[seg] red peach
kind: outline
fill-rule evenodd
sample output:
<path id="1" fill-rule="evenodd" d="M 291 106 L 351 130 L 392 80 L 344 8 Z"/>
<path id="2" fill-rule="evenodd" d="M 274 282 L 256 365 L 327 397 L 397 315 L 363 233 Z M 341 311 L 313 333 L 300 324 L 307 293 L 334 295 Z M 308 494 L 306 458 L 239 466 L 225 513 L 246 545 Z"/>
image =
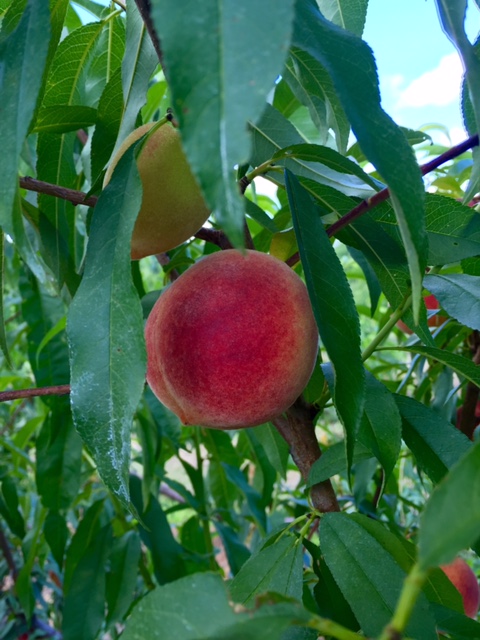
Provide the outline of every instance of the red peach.
<path id="1" fill-rule="evenodd" d="M 184 273 L 161 295 L 148 318 L 145 331 L 148 360 L 147 382 L 160 401 L 177 414 L 183 423 L 222 429 L 244 428 L 264 423 L 279 415 L 292 405 L 307 384 L 315 362 L 318 344 L 318 334 L 306 287 L 294 271 L 276 258 L 256 251 L 247 251 L 243 254 L 235 250 L 226 250 L 203 258 Z"/>
<path id="2" fill-rule="evenodd" d="M 451 563 L 446 565 L 442 565 L 441 568 L 460 593 L 462 595 L 465 613 L 468 617 L 476 618 L 480 602 L 480 590 L 476 575 L 467 563 L 462 558 L 457 558 Z"/>
<path id="3" fill-rule="evenodd" d="M 426 296 L 425 295 L 424 300 L 427 310 L 435 310 L 440 308 L 439 302 L 433 294 Z M 427 322 L 429 327 L 436 327 L 440 326 L 445 322 L 446 317 L 438 313 L 428 318 Z M 412 333 L 411 329 L 400 319 L 397 324 L 397 327 L 402 330 L 405 334 L 411 335 Z"/>

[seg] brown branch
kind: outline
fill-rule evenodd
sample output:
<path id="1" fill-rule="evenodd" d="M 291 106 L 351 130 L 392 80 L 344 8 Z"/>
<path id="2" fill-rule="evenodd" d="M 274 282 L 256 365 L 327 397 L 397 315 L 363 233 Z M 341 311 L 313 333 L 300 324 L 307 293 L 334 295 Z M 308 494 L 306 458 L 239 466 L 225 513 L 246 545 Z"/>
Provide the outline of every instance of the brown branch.
<path id="1" fill-rule="evenodd" d="M 135 0 L 137 7 L 146 27 L 158 57 L 160 63 L 165 72 L 165 70 L 162 51 L 159 39 L 155 29 L 153 23 L 151 16 L 151 6 L 149 0 Z"/>
<path id="2" fill-rule="evenodd" d="M 315 410 L 300 398 L 285 414 L 276 418 L 272 421 L 274 425 L 290 447 L 290 453 L 304 480 L 307 481 L 313 464 L 322 454 L 315 433 L 313 421 Z M 330 479 L 312 486 L 311 491 L 312 505 L 321 513 L 340 511 L 339 506 Z"/>
<path id="3" fill-rule="evenodd" d="M 27 176 L 25 177 L 20 177 L 19 182 L 21 187 L 27 190 L 53 196 L 70 202 L 75 205 L 83 204 L 93 208 L 98 200 L 97 196 L 89 196 L 88 198 L 86 193 L 79 191 L 63 187 L 42 181 Z"/>
<path id="4" fill-rule="evenodd" d="M 390 195 L 389 189 L 385 188 L 367 199 L 362 201 L 349 212 L 329 227 L 326 232 L 328 237 L 331 237 L 350 224 L 367 212 L 382 202 L 388 199 Z M 479 136 L 477 134 L 448 150 L 436 158 L 420 167 L 421 175 L 425 175 L 434 170 L 446 162 L 457 157 L 469 149 L 479 144 Z M 293 266 L 299 262 L 300 257 L 298 252 L 285 261 L 289 266 Z"/>
<path id="5" fill-rule="evenodd" d="M 219 230 L 213 229 L 204 228 L 202 227 L 195 235 L 196 238 L 210 242 L 217 245 L 222 249 L 229 249 L 233 248 L 233 246 L 224 232 Z"/>
<path id="6" fill-rule="evenodd" d="M 66 395 L 70 393 L 70 385 L 57 385 L 46 387 L 24 389 L 0 392 L 0 402 L 9 401 L 24 398 L 40 397 L 50 395 Z"/>

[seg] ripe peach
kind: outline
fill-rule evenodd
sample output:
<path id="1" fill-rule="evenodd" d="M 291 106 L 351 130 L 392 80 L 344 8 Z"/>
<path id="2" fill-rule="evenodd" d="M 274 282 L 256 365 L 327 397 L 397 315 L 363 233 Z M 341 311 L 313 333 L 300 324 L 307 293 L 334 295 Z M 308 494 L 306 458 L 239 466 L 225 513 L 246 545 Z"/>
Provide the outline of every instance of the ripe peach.
<path id="1" fill-rule="evenodd" d="M 292 405 L 306 385 L 312 372 L 317 352 L 318 334 L 306 287 L 294 271 L 276 258 L 256 251 L 226 250 L 203 258 L 184 273 L 160 296 L 146 323 L 146 343 L 148 359 L 147 382 L 160 401 L 177 414 L 183 423 L 222 429 L 232 429 L 258 425 L 276 417 Z"/>
<path id="2" fill-rule="evenodd" d="M 143 188 L 142 204 L 137 218 L 132 236 L 131 256 L 134 260 L 167 251 L 181 244 L 196 233 L 209 216 L 209 212 L 205 203 L 199 187 L 191 171 L 182 148 L 178 132 L 169 122 L 158 128 L 146 141 L 137 159 L 137 164 Z M 105 187 L 110 180 L 114 169 L 127 149 L 151 129 L 155 123 L 148 123 L 134 130 L 124 141 L 113 158 L 107 170 L 104 181 Z"/>
<path id="3" fill-rule="evenodd" d="M 478 582 L 475 574 L 467 563 L 463 559 L 458 557 L 451 563 L 446 565 L 442 565 L 441 568 L 460 593 L 462 595 L 465 613 L 468 617 L 476 618 L 480 602 L 480 591 Z"/>
<path id="4" fill-rule="evenodd" d="M 438 313 L 428 318 L 428 327 L 436 327 L 441 326 L 445 322 L 446 317 Z M 427 310 L 432 310 L 439 309 L 440 307 L 439 303 L 435 296 L 431 294 L 432 295 L 425 296 L 424 300 Z M 397 327 L 402 330 L 405 334 L 411 335 L 412 333 L 411 329 L 400 319 L 397 324 Z"/>

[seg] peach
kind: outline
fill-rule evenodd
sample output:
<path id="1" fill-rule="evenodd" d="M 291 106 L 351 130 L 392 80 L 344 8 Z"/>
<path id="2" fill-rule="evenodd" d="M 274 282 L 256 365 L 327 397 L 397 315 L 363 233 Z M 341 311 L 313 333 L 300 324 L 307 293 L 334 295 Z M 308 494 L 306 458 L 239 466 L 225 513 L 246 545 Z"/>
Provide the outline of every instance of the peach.
<path id="1" fill-rule="evenodd" d="M 295 272 L 277 258 L 255 251 L 226 250 L 203 258 L 185 272 L 160 296 L 148 318 L 145 331 L 148 361 L 147 382 L 160 401 L 178 415 L 182 423 L 221 429 L 230 429 L 254 426 L 268 421 L 284 412 L 301 394 L 312 372 L 318 350 L 318 334 L 306 287 Z"/>
<path id="2" fill-rule="evenodd" d="M 182 148 L 178 132 L 170 123 L 166 123 L 153 132 L 146 140 L 137 159 L 137 164 L 143 188 L 142 204 L 137 218 L 132 236 L 131 256 L 134 260 L 170 250 L 181 244 L 194 235 L 210 215 L 200 189 L 191 171 Z M 127 149 L 135 143 L 153 127 L 155 123 L 148 123 L 134 130 L 124 141 L 112 159 L 105 175 L 104 186 L 110 181 L 114 169 Z"/>
<path id="3" fill-rule="evenodd" d="M 476 575 L 467 563 L 461 558 L 457 558 L 451 563 L 446 565 L 442 565 L 441 568 L 460 593 L 463 600 L 465 614 L 472 618 L 476 618 L 480 602 L 480 590 Z"/>

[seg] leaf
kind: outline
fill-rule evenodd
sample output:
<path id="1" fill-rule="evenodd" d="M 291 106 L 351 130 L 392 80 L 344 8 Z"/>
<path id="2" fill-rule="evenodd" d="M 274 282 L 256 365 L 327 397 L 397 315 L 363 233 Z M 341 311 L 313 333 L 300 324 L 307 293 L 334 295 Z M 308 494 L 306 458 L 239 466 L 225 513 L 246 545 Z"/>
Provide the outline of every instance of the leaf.
<path id="1" fill-rule="evenodd" d="M 266 531 L 266 520 L 265 507 L 263 503 L 262 498 L 257 491 L 250 486 L 245 476 L 241 470 L 226 463 L 222 463 L 222 466 L 225 470 L 229 482 L 242 492 L 246 499 L 248 507 L 259 528 L 264 532 Z"/>
<path id="2" fill-rule="evenodd" d="M 273 155 L 282 149 L 294 145 L 299 145 L 305 142 L 291 122 L 286 119 L 275 109 L 267 103 L 261 119 L 256 124 L 250 123 L 253 136 L 253 153 L 250 161 L 255 167 L 271 159 Z M 360 197 L 370 197 L 373 193 L 372 189 L 355 176 L 337 172 L 319 164 L 295 159 L 288 159 L 284 161 L 284 166 L 295 174 L 334 188 L 343 193 Z M 283 178 L 278 173 L 274 174 L 275 181 L 283 182 Z"/>
<path id="3" fill-rule="evenodd" d="M 272 544 L 263 547 L 248 559 L 230 584 L 230 596 L 232 600 L 246 606 L 253 605 L 256 597 L 263 593 L 272 591 L 301 600 L 302 594 L 303 572 L 303 550 L 296 537 L 290 534 L 286 534 Z"/>
<path id="4" fill-rule="evenodd" d="M 122 640 L 138 640 L 142 638 L 152 638 L 168 629 L 169 636 L 178 640 L 241 640 L 260 637 L 264 640 L 280 640 L 282 632 L 292 624 L 307 624 L 312 615 L 297 605 L 286 603 L 260 606 L 255 612 L 234 613 L 230 605 L 225 585 L 220 576 L 209 573 L 197 573 L 156 589 L 147 595 L 137 604 L 127 622 L 122 636 Z"/>
<path id="5" fill-rule="evenodd" d="M 112 542 L 112 530 L 110 524 L 101 529 L 87 548 L 84 555 L 80 559 L 74 571 L 70 588 L 65 595 L 63 613 L 62 631 L 64 640 L 95 640 L 104 620 L 105 578 L 105 566 Z"/>
<path id="6" fill-rule="evenodd" d="M 288 445 L 273 425 L 269 423 L 255 427 L 255 435 L 263 448 L 270 462 L 277 472 L 284 478 L 286 477 L 289 449 Z"/>
<path id="7" fill-rule="evenodd" d="M 319 145 L 313 144 L 295 144 L 279 150 L 272 156 L 272 160 L 277 162 L 286 158 L 292 158 L 305 161 L 322 164 L 329 168 L 341 173 L 351 174 L 356 176 L 374 189 L 378 189 L 377 183 L 367 174 L 363 170 L 359 165 L 340 154 L 333 149 Z"/>
<path id="8" fill-rule="evenodd" d="M 444 30 L 458 51 L 462 59 L 465 70 L 465 77 L 476 123 L 477 132 L 480 131 L 480 59 L 477 57 L 474 46 L 472 46 L 465 32 L 464 24 L 467 5 L 467 0 L 454 1 L 452 0 L 436 0 L 438 13 Z M 479 184 L 471 181 L 466 191 L 465 200 L 467 202 L 474 196 Z M 478 179 L 478 163 L 480 159 L 475 153 L 474 157 L 477 168 L 474 172 Z"/>
<path id="9" fill-rule="evenodd" d="M 233 170 L 234 166 L 245 164 L 250 157 L 250 142 L 246 127 L 249 121 L 257 121 L 263 111 L 266 99 L 282 69 L 290 42 L 294 0 L 269 0 L 259 3 L 255 0 L 219 5 L 216 0 L 206 0 L 200 4 L 194 0 L 183 2 L 181 6 L 174 0 L 155 0 L 152 4 L 152 17 L 162 45 L 166 74 L 172 94 L 175 115 L 179 122 L 184 148 L 191 167 L 201 186 L 206 202 L 234 245 L 243 245 L 243 208 Z"/>
<path id="10" fill-rule="evenodd" d="M 363 631 L 367 636 L 376 637 L 391 618 L 406 574 L 386 549 L 359 523 L 345 514 L 330 514 L 325 515 L 322 521 L 320 533 L 321 549 L 328 567 L 359 622 Z M 424 597 L 419 597 L 406 630 L 406 635 L 410 637 L 435 640 L 437 636 L 435 629 L 435 623 L 428 609 L 428 605 Z"/>
<path id="11" fill-rule="evenodd" d="M 112 154 L 118 134 L 123 112 L 123 102 L 121 68 L 119 68 L 111 77 L 109 81 L 106 85 L 99 101 L 97 112 L 97 121 L 92 140 L 90 160 L 91 164 L 92 184 L 94 184 L 104 169 L 108 161 Z"/>
<path id="12" fill-rule="evenodd" d="M 18 26 L 7 37 L 0 40 L 0 138 L 2 142 L 2 152 L 0 156 L 0 173 L 2 177 L 0 184 L 0 226 L 14 238 L 12 213 L 18 182 L 17 174 L 21 151 L 34 113 L 36 101 L 41 87 L 43 71 L 46 63 L 50 33 L 49 9 L 47 3 L 29 0 Z"/>
<path id="13" fill-rule="evenodd" d="M 231 573 L 234 577 L 239 571 L 245 562 L 247 561 L 251 554 L 248 548 L 240 541 L 239 537 L 234 530 L 217 520 L 215 523 L 215 527 L 221 539 L 228 561 Z"/>
<path id="14" fill-rule="evenodd" d="M 37 440 L 36 485 L 44 506 L 52 510 L 57 511 L 68 508 L 77 496 L 80 487 L 81 475 L 82 442 L 74 428 L 68 398 L 58 398 L 52 404 L 52 408 L 43 425 Z"/>
<path id="15" fill-rule="evenodd" d="M 480 537 L 480 504 L 478 498 L 480 491 L 480 442 L 469 449 L 465 455 L 456 463 L 431 495 L 421 516 L 419 538 L 419 555 L 418 559 L 421 570 L 451 562 L 461 550 L 470 546 Z"/>
<path id="16" fill-rule="evenodd" d="M 109 555 L 109 570 L 106 576 L 106 599 L 108 607 L 107 624 L 114 622 L 122 620 L 132 603 L 137 581 L 137 572 L 141 551 L 141 544 L 138 532 L 132 530 L 115 540 Z"/>
<path id="17" fill-rule="evenodd" d="M 287 60 L 284 77 L 300 102 L 308 107 L 311 118 L 317 127 L 322 137 L 322 143 L 327 143 L 330 130 L 334 131 L 337 148 L 340 153 L 345 154 L 347 147 L 350 130 L 350 125 L 336 93 L 330 76 L 323 66 L 309 54 L 293 46 L 290 51 L 290 56 Z"/>
<path id="18" fill-rule="evenodd" d="M 50 511 L 48 514 L 45 521 L 43 531 L 46 541 L 59 568 L 63 569 L 64 555 L 69 533 L 66 522 L 64 517 L 58 513 Z"/>
<path id="19" fill-rule="evenodd" d="M 90 107 L 60 105 L 59 106 L 45 107 L 38 113 L 33 132 L 36 133 L 44 132 L 55 133 L 61 133 L 73 131 L 93 125 L 96 121 L 96 110 Z"/>
<path id="20" fill-rule="evenodd" d="M 4 254 L 5 240 L 3 231 L 0 230 L 0 297 L 0 348 L 8 366 L 12 367 L 5 329 L 4 297 L 5 287 L 5 267 Z"/>
<path id="21" fill-rule="evenodd" d="M 342 266 L 327 236 L 322 223 L 315 210 L 311 199 L 293 175 L 287 170 L 285 176 L 287 192 L 307 285 L 322 343 L 327 351 L 333 366 L 335 378 L 334 403 L 346 430 L 347 457 L 350 466 L 353 454 L 353 444 L 360 422 L 363 410 L 365 395 L 365 377 L 360 348 L 360 329 L 358 315 L 351 290 Z"/>
<path id="22" fill-rule="evenodd" d="M 393 394 L 371 374 L 367 372 L 366 379 L 366 392 L 364 412 L 358 436 L 359 440 L 370 449 L 382 466 L 385 472 L 385 483 L 395 467 L 400 452 L 401 444 L 401 419 Z"/>
<path id="23" fill-rule="evenodd" d="M 186 560 L 187 552 L 175 539 L 165 514 L 158 500 L 152 495 L 146 508 L 143 506 L 141 480 L 132 475 L 130 487 L 133 504 L 140 515 L 144 524 L 140 529 L 140 535 L 143 542 L 150 552 L 156 579 L 159 584 L 165 584 L 186 574 Z"/>
<path id="24" fill-rule="evenodd" d="M 370 315 L 373 319 L 382 291 L 378 279 L 373 269 L 362 252 L 352 247 L 348 247 L 348 250 L 351 256 L 359 266 L 364 274 L 366 283 L 369 291 L 370 301 Z"/>
<path id="25" fill-rule="evenodd" d="M 457 262 L 462 259 L 480 254 L 480 215 L 474 208 L 466 206 L 449 197 L 433 194 L 426 194 L 426 217 L 425 224 L 429 242 L 428 265 L 440 265 Z M 373 219 L 381 223 L 383 227 L 394 237 L 399 237 L 398 231 L 392 231 L 398 229 L 391 205 L 386 201 L 371 212 Z"/>
<path id="26" fill-rule="evenodd" d="M 324 16 L 335 24 L 354 33 L 359 36 L 362 36 L 367 10 L 368 0 L 318 0 L 318 5 L 320 10 Z"/>
<path id="27" fill-rule="evenodd" d="M 339 442 L 332 445 L 323 451 L 321 457 L 315 461 L 311 469 L 306 487 L 310 487 L 326 480 L 333 476 L 347 471 L 348 465 L 347 461 L 345 443 Z M 372 452 L 366 446 L 359 442 L 356 442 L 352 461 L 352 465 L 364 460 L 372 458 Z"/>
<path id="28" fill-rule="evenodd" d="M 412 398 L 395 395 L 395 400 L 402 416 L 403 430 L 403 437 L 407 445 L 414 455 L 420 467 L 430 477 L 433 482 L 438 483 L 444 476 L 452 465 L 470 449 L 471 443 L 467 437 L 463 434 L 451 423 L 444 419 L 441 415 Z"/>
<path id="29" fill-rule="evenodd" d="M 325 67 L 332 77 L 337 93 L 357 139 L 368 159 L 372 162 L 388 185 L 401 233 L 407 257 L 412 284 L 414 317 L 418 319 L 427 245 L 427 239 L 424 228 L 424 188 L 420 172 L 414 155 L 402 131 L 381 108 L 377 74 L 374 57 L 368 45 L 356 36 L 333 25 L 320 14 L 315 0 L 309 0 L 297 5 L 296 20 L 294 29 L 293 44 L 310 53 Z"/>
<path id="30" fill-rule="evenodd" d="M 152 42 L 134 0 L 127 0 L 127 17 L 125 54 L 122 63 L 122 70 L 123 108 L 121 122 L 116 143 L 112 153 L 113 156 L 127 136 L 132 132 L 136 125 L 139 112 L 146 102 L 146 98 L 149 80 L 155 68 L 159 61 Z"/>
<path id="31" fill-rule="evenodd" d="M 107 188 L 102 193 L 97 203 L 92 221 L 83 279 L 69 310 L 67 328 L 70 350 L 71 372 L 71 403 L 76 428 L 91 451 L 103 481 L 125 506 L 129 506 L 128 479 L 130 459 L 130 433 L 133 416 L 143 391 L 146 367 L 142 312 L 138 295 L 131 278 L 130 253 L 131 236 L 135 218 L 141 203 L 141 184 L 132 149 L 122 157 Z"/>
<path id="32" fill-rule="evenodd" d="M 425 356 L 431 359 L 442 363 L 474 384 L 480 387 L 480 367 L 476 365 L 470 360 L 458 354 L 449 352 L 435 347 L 428 347 L 420 345 L 414 345 L 402 347 L 388 347 L 378 349 L 380 350 L 401 350 L 413 353 L 417 353 Z"/>
<path id="33" fill-rule="evenodd" d="M 470 328 L 476 330 L 480 330 L 480 282 L 478 277 L 464 274 L 447 274 L 445 275 L 427 275 L 424 280 L 424 284 L 427 289 L 436 296 L 442 306 L 450 315 L 461 323 Z"/>

